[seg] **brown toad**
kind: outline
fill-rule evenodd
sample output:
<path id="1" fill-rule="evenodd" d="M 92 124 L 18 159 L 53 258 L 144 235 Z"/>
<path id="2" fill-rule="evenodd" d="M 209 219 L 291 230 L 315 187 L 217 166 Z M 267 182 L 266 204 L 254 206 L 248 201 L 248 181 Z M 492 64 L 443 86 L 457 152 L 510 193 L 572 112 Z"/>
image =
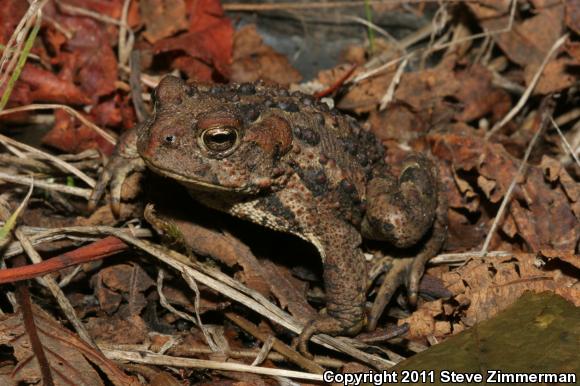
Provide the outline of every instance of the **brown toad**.
<path id="1" fill-rule="evenodd" d="M 439 194 L 436 168 L 425 156 L 411 155 L 405 160 L 398 178 L 391 174 L 383 158 L 383 147 L 371 133 L 360 128 L 354 119 L 340 114 L 306 95 L 259 84 L 198 86 L 188 85 L 176 77 L 168 76 L 162 80 L 155 92 L 155 112 L 148 121 L 125 135 L 95 189 L 90 203 L 94 206 L 112 177 L 112 204 L 118 210 L 122 182 L 130 171 L 146 167 L 185 186 L 195 199 L 210 207 L 273 229 L 294 234 L 313 244 L 322 256 L 327 305 L 325 314 L 307 324 L 299 338 L 300 350 L 307 355 L 307 341 L 315 333 L 356 335 L 366 323 L 365 310 L 367 279 L 366 265 L 361 246 L 362 238 L 387 241 L 400 249 L 423 243 L 415 259 L 398 260 L 386 276 L 370 313 L 367 326 L 373 330 L 381 313 L 398 286 L 406 283 L 411 303 L 415 301 L 425 262 L 442 246 L 446 230 L 445 208 Z"/>

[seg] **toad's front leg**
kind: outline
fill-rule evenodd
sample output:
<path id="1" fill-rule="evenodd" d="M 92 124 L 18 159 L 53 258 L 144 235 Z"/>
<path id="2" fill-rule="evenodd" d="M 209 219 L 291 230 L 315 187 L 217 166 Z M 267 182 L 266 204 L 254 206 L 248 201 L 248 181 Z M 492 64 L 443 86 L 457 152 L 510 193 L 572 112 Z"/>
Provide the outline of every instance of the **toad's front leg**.
<path id="1" fill-rule="evenodd" d="M 323 333 L 331 335 L 355 335 L 363 328 L 366 323 L 364 306 L 366 297 L 366 282 L 367 278 L 366 265 L 363 254 L 359 247 L 361 243 L 361 238 L 359 233 L 349 225 L 338 220 L 332 221 L 320 221 L 317 227 L 317 236 L 309 236 L 311 242 L 316 246 L 323 258 L 324 282 L 327 302 L 326 313 L 307 323 L 298 339 L 298 347 L 303 355 L 311 357 L 307 346 L 310 339 L 315 333 Z"/>
<path id="2" fill-rule="evenodd" d="M 111 207 L 113 212 L 117 217 L 120 213 L 121 197 L 122 186 L 125 180 L 130 173 L 144 170 L 145 166 L 144 162 L 138 153 L 136 144 L 137 138 L 137 129 L 135 128 L 127 131 L 120 137 L 115 150 L 100 176 L 89 199 L 89 210 L 93 211 L 96 207 L 100 199 L 104 194 L 107 187 L 110 183 L 111 189 Z"/>

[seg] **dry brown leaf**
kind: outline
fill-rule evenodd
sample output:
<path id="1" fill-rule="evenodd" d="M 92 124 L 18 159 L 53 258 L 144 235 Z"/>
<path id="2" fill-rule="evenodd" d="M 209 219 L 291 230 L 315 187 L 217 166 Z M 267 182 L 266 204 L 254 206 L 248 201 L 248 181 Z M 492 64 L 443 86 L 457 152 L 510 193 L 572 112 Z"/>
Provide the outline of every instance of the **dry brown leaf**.
<path id="1" fill-rule="evenodd" d="M 564 19 L 565 3 L 558 0 L 546 0 L 544 1 L 535 1 L 535 16 L 527 18 L 520 22 L 516 20 L 510 32 L 491 35 L 509 59 L 523 67 L 526 84 L 529 85 L 545 57 L 557 39 L 561 37 L 564 31 Z M 567 58 L 552 59 L 545 68 L 539 82 L 534 89 L 534 94 L 545 94 L 561 90 L 570 86 L 575 82 L 575 78 L 570 70 L 570 65 L 575 63 Z M 510 1 L 486 1 L 482 2 L 469 2 L 468 5 L 479 20 L 482 27 L 488 31 L 504 30 L 508 25 Z M 566 6 L 567 15 L 573 14 L 576 8 L 570 6 Z"/>
<path id="2" fill-rule="evenodd" d="M 316 310 L 307 302 L 306 297 L 307 284 L 300 281 L 293 277 L 288 269 L 278 266 L 269 260 L 263 260 L 262 265 L 264 271 L 267 276 L 271 291 L 277 298 L 282 308 L 287 309 L 295 317 L 304 323 L 317 315 Z"/>
<path id="3" fill-rule="evenodd" d="M 33 307 L 34 321 L 56 385 L 88 385 L 100 386 L 104 384 L 99 374 L 93 367 L 94 366 L 107 375 L 110 381 L 115 385 L 139 385 L 140 383 L 135 379 L 126 375 L 100 353 L 79 339 L 76 335 L 65 329 L 49 315 L 38 307 Z M 38 382 L 41 377 L 37 361 L 31 349 L 31 345 L 25 330 L 21 313 L 0 316 L 0 344 L 12 347 L 18 364 L 13 370 L 9 377 L 11 385 L 15 382 L 25 382 L 29 383 Z"/>
<path id="4" fill-rule="evenodd" d="M 103 310 L 110 314 L 116 313 L 123 317 L 127 316 L 139 315 L 147 303 L 145 296 L 145 291 L 154 286 L 154 282 L 140 266 L 132 264 L 118 264 L 100 270 L 96 277 L 96 295 Z"/>
<path id="5" fill-rule="evenodd" d="M 447 321 L 440 321 L 436 320 L 437 317 L 444 314 L 443 301 L 439 298 L 438 300 L 424 303 L 410 316 L 406 318 L 398 320 L 398 325 L 402 325 L 404 323 L 408 323 L 410 328 L 406 337 L 413 339 L 414 338 L 421 338 L 432 335 L 437 336 L 443 336 L 448 335 L 451 331 L 451 324 Z"/>
<path id="6" fill-rule="evenodd" d="M 544 155 L 539 166 L 539 167 L 543 169 L 546 176 L 550 182 L 558 181 L 561 186 L 572 203 L 580 201 L 580 186 L 561 165 L 559 161 Z"/>
<path id="7" fill-rule="evenodd" d="M 537 85 L 534 90 L 534 94 L 547 94 L 560 91 L 570 87 L 577 81 L 577 77 L 571 70 L 574 66 L 578 66 L 578 61 L 563 57 L 550 61 L 544 69 Z M 538 67 L 529 65 L 531 66 L 526 66 L 524 73 L 526 84 L 530 84 L 538 69 Z"/>
<path id="8" fill-rule="evenodd" d="M 563 8 L 560 1 L 556 1 L 561 4 L 542 9 L 534 16 L 519 23 L 514 24 L 510 32 L 491 35 L 510 60 L 524 67 L 531 64 L 537 66 L 541 63 L 547 53 L 554 43 L 562 35 Z M 501 4 L 501 7 L 488 7 L 492 2 L 488 0 L 484 2 L 471 2 L 467 3 L 478 19 L 482 27 L 489 31 L 495 31 L 504 29 L 508 26 L 510 1 L 506 0 L 500 0 L 494 1 L 494 5 Z"/>
<path id="9" fill-rule="evenodd" d="M 108 342 L 116 344 L 140 344 L 146 341 L 149 332 L 149 328 L 140 316 L 135 315 L 123 318 L 118 316 L 109 317 L 101 315 L 98 317 L 92 317 L 87 319 L 86 327 L 90 334 L 95 340 Z"/>
<path id="10" fill-rule="evenodd" d="M 394 67 L 381 74 L 359 82 L 354 86 L 348 89 L 345 95 L 337 102 L 337 107 L 343 110 L 352 111 L 358 113 L 363 113 L 375 110 L 377 105 L 387 90 L 396 69 Z"/>
<path id="11" fill-rule="evenodd" d="M 468 122 L 486 116 L 490 115 L 492 121 L 497 121 L 507 114 L 511 107 L 511 99 L 509 95 L 506 91 L 493 86 L 492 81 L 492 75 L 489 69 L 479 65 L 473 65 L 463 71 L 459 71 L 455 76 L 455 81 L 461 84 L 455 97 L 461 102 L 462 108 L 461 112 L 457 114 L 455 118 L 459 121 Z"/>
<path id="12" fill-rule="evenodd" d="M 268 83 L 287 85 L 301 81 L 302 77 L 297 70 L 293 68 L 287 58 L 270 47 L 264 44 L 254 25 L 247 25 L 235 32 L 233 47 L 233 62 L 231 66 L 231 73 L 230 80 L 236 82 L 253 82 L 261 79 Z"/>
<path id="13" fill-rule="evenodd" d="M 501 225 L 509 220 L 504 229 L 509 236 L 519 234 L 526 244 L 521 250 L 526 251 L 536 251 L 542 248 L 558 249 L 566 253 L 574 252 L 580 237 L 580 223 L 574 212 L 574 206 L 577 202 L 578 186 L 563 168 L 558 171 L 558 183 L 551 183 L 544 175 L 544 170 L 554 173 L 554 166 L 549 167 L 545 164 L 538 167 L 530 164 L 524 177 L 519 177 L 508 208 L 509 216 L 505 216 Z M 437 157 L 451 163 L 455 172 L 469 175 L 476 180 L 483 193 L 480 198 L 484 202 L 495 204 L 500 203 L 517 172 L 520 161 L 513 158 L 501 144 L 485 142 L 482 138 L 467 133 L 463 135 L 447 133 L 434 133 L 428 137 L 432 141 L 432 151 Z M 489 205 L 481 205 L 482 215 L 477 222 L 479 227 L 489 227 L 488 221 L 496 215 Z M 450 203 L 452 208 L 462 202 L 454 197 L 458 194 L 464 195 L 455 183 L 446 182 L 446 188 L 451 198 Z M 496 236 L 491 248 L 496 248 L 502 239 Z M 509 250 L 517 249 L 517 244 L 513 243 Z"/>
<path id="14" fill-rule="evenodd" d="M 153 44 L 159 40 L 170 36 L 179 31 L 187 29 L 188 24 L 186 13 L 186 6 L 184 0 L 141 0 L 139 5 L 146 30 L 143 35 L 149 42 Z"/>
<path id="15" fill-rule="evenodd" d="M 415 114 L 409 106 L 402 103 L 391 103 L 385 110 L 381 111 L 372 110 L 370 115 L 369 120 L 373 133 L 382 140 L 396 139 L 399 143 L 408 143 L 424 134 L 428 128 L 425 122 L 422 121 L 419 115 Z"/>
<path id="16" fill-rule="evenodd" d="M 460 311 L 461 321 L 465 326 L 471 326 L 478 322 L 488 319 L 513 303 L 525 291 L 543 292 L 548 290 L 556 292 L 575 304 L 580 306 L 580 289 L 576 283 L 578 279 L 570 275 L 561 264 L 549 269 L 538 268 L 536 255 L 520 253 L 508 258 L 498 258 L 474 259 L 467 264 L 451 272 L 442 275 L 442 279 L 446 284 L 448 289 L 454 293 L 455 299 L 458 303 L 469 307 L 465 311 Z"/>

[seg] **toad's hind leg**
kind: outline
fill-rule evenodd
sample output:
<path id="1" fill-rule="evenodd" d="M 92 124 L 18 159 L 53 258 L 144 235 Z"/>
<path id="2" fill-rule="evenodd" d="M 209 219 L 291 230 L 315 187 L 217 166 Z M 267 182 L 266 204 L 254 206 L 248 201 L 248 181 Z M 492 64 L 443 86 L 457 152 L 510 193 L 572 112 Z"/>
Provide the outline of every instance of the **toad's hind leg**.
<path id="1" fill-rule="evenodd" d="M 392 267 L 386 275 L 378 292 L 370 314 L 367 327 L 371 330 L 375 328 L 379 317 L 392 296 L 400 285 L 406 285 L 410 303 L 414 304 L 417 299 L 419 282 L 424 270 L 425 263 L 440 249 L 445 239 L 447 223 L 446 214 L 447 209 L 445 200 L 439 189 L 436 166 L 426 157 L 418 154 L 412 154 L 404 161 L 402 170 L 398 179 L 392 176 L 385 176 L 371 180 L 367 188 L 368 208 L 362 226 L 362 232 L 365 238 L 386 241 L 399 248 L 408 248 L 424 240 L 420 252 L 414 258 L 394 259 Z"/>

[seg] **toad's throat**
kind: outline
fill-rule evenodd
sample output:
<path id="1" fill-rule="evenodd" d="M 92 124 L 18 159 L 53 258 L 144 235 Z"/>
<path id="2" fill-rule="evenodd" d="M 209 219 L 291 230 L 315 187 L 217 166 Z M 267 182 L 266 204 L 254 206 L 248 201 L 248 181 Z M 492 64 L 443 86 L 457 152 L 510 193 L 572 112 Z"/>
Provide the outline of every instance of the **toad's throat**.
<path id="1" fill-rule="evenodd" d="M 169 170 L 156 165 L 149 160 L 145 158 L 145 162 L 148 168 L 159 175 L 175 180 L 187 188 L 192 190 L 211 191 L 217 191 L 237 193 L 249 193 L 247 187 L 230 187 L 222 185 L 210 183 L 210 182 L 197 179 L 177 173 L 173 170 Z"/>

